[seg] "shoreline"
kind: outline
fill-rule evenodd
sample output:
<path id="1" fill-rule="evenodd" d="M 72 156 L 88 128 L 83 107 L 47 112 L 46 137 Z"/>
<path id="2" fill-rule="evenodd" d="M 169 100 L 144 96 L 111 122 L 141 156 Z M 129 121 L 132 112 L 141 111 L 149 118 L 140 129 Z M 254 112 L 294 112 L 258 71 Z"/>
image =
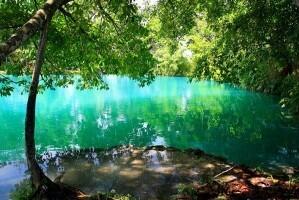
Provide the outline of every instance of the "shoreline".
<path id="1" fill-rule="evenodd" d="M 37 159 L 38 161 L 42 160 L 43 155 L 50 154 L 59 154 L 63 157 L 67 157 L 71 155 L 78 155 L 83 153 L 87 153 L 92 151 L 97 152 L 103 152 L 112 151 L 116 149 L 129 148 L 145 151 L 151 150 L 180 152 L 188 154 L 192 154 L 198 156 L 206 156 L 219 161 L 232 165 L 241 167 L 247 170 L 253 171 L 262 174 L 271 176 L 275 178 L 279 178 L 285 180 L 289 178 L 288 174 L 281 170 L 275 169 L 272 167 L 251 167 L 245 164 L 236 163 L 226 158 L 206 152 L 198 148 L 194 148 L 180 149 L 175 147 L 160 145 L 152 145 L 141 147 L 134 146 L 130 145 L 118 145 L 105 148 L 96 148 L 92 147 L 88 148 L 70 148 L 66 149 L 60 148 L 51 148 L 45 151 L 37 152 Z M 7 161 L 0 162 L 0 167 L 3 166 L 16 163 L 26 162 L 25 154 L 23 153 L 24 149 L 19 149 L 16 151 L 22 152 L 24 159 L 11 160 Z M 299 178 L 299 168 L 291 166 L 294 172 L 294 175 Z M 285 171 L 290 171 L 289 169 Z"/>
<path id="2" fill-rule="evenodd" d="M 87 193 L 86 199 L 92 199 L 100 195 L 106 195 L 112 191 L 112 196 L 116 194 L 120 194 L 124 195 L 129 194 L 134 197 L 142 199 L 147 199 L 148 195 L 153 195 L 148 199 L 154 199 L 160 195 L 166 196 L 170 199 L 194 199 L 193 197 L 204 199 L 214 198 L 224 196 L 228 199 L 235 198 L 251 198 L 255 199 L 272 198 L 284 199 L 282 195 L 292 198 L 299 194 L 299 184 L 286 179 L 281 178 L 250 169 L 241 165 L 235 165 L 220 157 L 207 154 L 201 150 L 195 149 L 189 149 L 183 150 L 159 145 L 140 148 L 135 148 L 131 146 L 122 146 L 112 147 L 108 149 L 95 149 L 91 148 L 61 152 L 49 151 L 39 156 L 38 161 L 51 179 L 71 186 Z M 112 184 L 109 190 L 105 189 L 107 184 Z M 159 188 L 165 188 L 161 192 Z M 145 196 L 141 195 L 143 193 L 147 194 Z"/>

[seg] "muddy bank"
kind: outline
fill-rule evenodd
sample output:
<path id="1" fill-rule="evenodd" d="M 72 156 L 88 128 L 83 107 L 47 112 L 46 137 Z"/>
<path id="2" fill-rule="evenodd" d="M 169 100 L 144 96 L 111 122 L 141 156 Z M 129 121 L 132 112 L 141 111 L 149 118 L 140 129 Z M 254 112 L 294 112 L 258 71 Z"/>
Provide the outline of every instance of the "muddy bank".
<path id="1" fill-rule="evenodd" d="M 53 150 L 44 153 L 39 160 L 43 168 L 49 177 L 79 189 L 83 191 L 87 194 L 95 194 L 99 192 L 106 193 L 128 194 L 137 199 L 202 199 L 217 198 L 242 199 L 246 198 L 257 199 L 280 199 L 299 198 L 299 186 L 294 182 L 290 181 L 288 175 L 273 176 L 256 171 L 251 170 L 243 166 L 236 166 L 219 157 L 208 155 L 199 150 L 187 150 L 183 151 L 173 148 L 166 148 L 162 146 L 155 146 L 142 149 L 135 148 L 126 146 L 128 147 L 117 147 L 107 150 L 93 148 L 84 150 L 74 149 L 70 151 L 58 152 Z"/>

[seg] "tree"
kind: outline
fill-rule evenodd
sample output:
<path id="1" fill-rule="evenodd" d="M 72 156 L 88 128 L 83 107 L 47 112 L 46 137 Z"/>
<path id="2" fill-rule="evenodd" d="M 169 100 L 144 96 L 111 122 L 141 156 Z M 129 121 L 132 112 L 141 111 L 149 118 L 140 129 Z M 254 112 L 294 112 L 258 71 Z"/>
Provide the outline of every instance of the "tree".
<path id="1" fill-rule="evenodd" d="M 189 1 L 182 2 L 178 0 L 166 1 L 161 0 L 150 18 L 150 23 L 156 42 L 153 51 L 159 62 L 158 73 L 175 74 L 171 71 L 184 62 L 185 58 L 176 56 L 180 41 L 184 41 L 188 44 L 187 48 L 192 51 L 192 59 L 186 63 L 192 67 L 187 67 L 190 71 L 189 75 L 198 80 L 207 79 L 234 84 L 249 89 L 281 96 L 281 104 L 284 109 L 284 114 L 299 114 L 298 53 L 298 36 L 299 5 L 297 1 L 290 0 L 274 1 L 261 0 L 252 1 L 248 0 L 234 1 L 211 0 Z"/>
<path id="2" fill-rule="evenodd" d="M 141 19 L 138 15 L 136 6 L 129 1 L 119 1 L 101 2 L 100 0 L 84 2 L 72 2 L 72 5 L 67 5 L 71 0 L 48 0 L 38 11 L 5 42 L 0 45 L 0 62 L 4 63 L 1 69 L 15 75 L 21 75 L 32 71 L 32 79 L 29 90 L 26 115 L 25 126 L 26 157 L 33 184 L 36 190 L 45 197 L 50 198 L 66 198 L 65 195 L 73 200 L 78 194 L 78 192 L 56 184 L 46 177 L 36 161 L 35 143 L 34 138 L 36 96 L 40 88 L 39 81 L 42 71 L 44 72 L 43 81 L 44 87 L 62 86 L 72 83 L 76 80 L 80 88 L 99 87 L 107 87 L 101 78 L 100 74 L 110 73 L 127 74 L 134 79 L 138 79 L 141 85 L 148 83 L 153 77 L 150 71 L 151 66 L 155 62 L 148 50 L 148 46 L 147 41 L 143 41 L 141 36 L 148 34 L 146 30 L 141 23 Z M 62 44 L 55 44 L 55 40 L 66 41 L 66 37 L 71 43 L 64 42 L 71 48 L 67 53 L 74 54 L 77 49 L 71 49 L 75 47 L 83 48 L 82 43 L 83 39 L 88 41 L 86 45 L 90 53 L 85 56 L 79 55 L 85 58 L 81 63 L 76 60 L 70 66 L 70 62 L 50 62 L 43 71 L 42 67 L 44 62 L 47 37 L 48 35 L 51 41 L 49 51 L 57 50 L 57 46 Z M 18 66 L 18 68 L 11 69 L 13 61 L 7 61 L 6 57 L 25 43 L 27 49 L 32 49 L 32 46 L 37 47 L 36 60 L 33 68 L 26 71 L 22 71 L 24 66 Z M 64 37 L 59 34 L 60 29 L 67 28 L 66 24 L 60 24 L 62 16 L 58 16 L 60 20 L 52 20 L 58 10 L 63 14 L 65 18 L 69 18 L 75 24 L 74 29 L 79 31 L 82 41 L 76 41 L 73 34 L 70 30 Z M 10 85 L 16 83 L 22 85 L 29 84 L 26 80 L 15 82 L 10 77 L 4 76 L 1 78 L 3 94 L 8 94 L 14 89 Z M 27 43 L 34 37 L 36 32 L 40 32 L 39 43 L 37 46 L 33 40 L 33 45 Z M 50 60 L 58 61 L 64 60 L 58 56 Z M 74 71 L 82 76 L 78 79 L 74 75 Z M 57 26 L 51 30 L 49 26 L 51 23 Z M 96 29 L 98 25 L 102 25 L 102 30 Z M 109 9 L 113 11 L 113 15 L 108 14 Z M 68 65 L 65 69 L 63 68 L 66 63 Z M 66 11 L 67 6 L 71 12 Z M 31 64 L 29 60 L 25 65 Z M 74 55 L 79 56 L 76 51 Z M 61 63 L 62 67 L 56 65 Z M 15 0 L 15 4 L 19 3 Z M 105 38 L 101 37 L 105 34 Z M 5 6 L 5 3 L 0 6 Z"/>
<path id="3" fill-rule="evenodd" d="M 190 74 L 199 79 L 206 78 L 240 85 L 251 88 L 281 95 L 283 105 L 291 105 L 294 112 L 298 112 L 298 99 L 299 94 L 298 75 L 299 35 L 297 30 L 299 17 L 297 4 L 289 0 L 275 1 L 244 0 L 240 1 L 200 0 L 160 0 L 156 5 L 141 12 L 131 0 L 49 0 L 44 4 L 40 1 L 14 1 L 3 0 L 0 4 L 0 29 L 5 30 L 0 33 L 1 40 L 7 40 L 0 45 L 0 70 L 10 74 L 23 77 L 17 80 L 12 77 L 0 74 L 0 94 L 9 95 L 14 88 L 15 84 L 22 85 L 26 89 L 30 88 L 27 109 L 25 131 L 27 160 L 31 171 L 35 187 L 41 189 L 43 185 L 53 186 L 54 190 L 59 190 L 41 171 L 35 159 L 34 132 L 35 106 L 37 92 L 45 88 L 53 88 L 74 83 L 81 89 L 94 87 L 99 88 L 108 88 L 101 77 L 105 74 L 114 74 L 127 75 L 139 81 L 141 85 L 149 83 L 154 77 L 154 73 L 159 73 L 177 75 Z M 181 46 L 182 41 L 193 51 L 193 57 L 191 61 L 182 55 Z M 40 32 L 39 44 L 36 43 L 36 32 Z M 32 82 L 25 76 L 33 72 Z M 31 18 L 30 13 L 40 7 Z M 195 68 L 193 72 L 188 71 L 191 66 Z M 34 62 L 36 47 L 37 49 L 36 61 Z M 165 56 L 160 59 L 156 60 L 161 54 Z M 160 68 L 153 70 L 157 63 Z M 165 70 L 170 63 L 171 69 Z M 47 55 L 45 53 L 47 39 Z"/>
<path id="4" fill-rule="evenodd" d="M 108 88 L 100 76 L 104 74 L 125 74 L 139 81 L 141 85 L 149 83 L 153 78 L 152 68 L 157 64 L 150 51 L 152 41 L 147 37 L 148 31 L 143 24 L 143 19 L 137 9 L 136 5 L 129 0 L 114 0 L 110 1 L 92 0 L 85 1 L 59 0 L 48 0 L 26 23 L 23 19 L 29 17 L 31 12 L 40 5 L 41 1 L 3 1 L 0 5 L 3 20 L 8 18 L 11 22 L 2 21 L 2 26 L 6 31 L 0 34 L 3 40 L 17 28 L 14 34 L 0 46 L 0 61 L 2 65 L 0 69 L 9 74 L 19 76 L 26 75 L 32 72 L 32 79 L 31 84 L 27 77 L 15 80 L 11 77 L 1 75 L 0 84 L 0 90 L 2 95 L 9 95 L 14 88 L 14 84 L 22 85 L 26 88 L 30 85 L 27 106 L 25 126 L 26 153 L 29 169 L 31 173 L 33 184 L 38 191 L 47 188 L 47 193 L 62 192 L 62 190 L 44 175 L 36 161 L 35 145 L 34 138 L 36 97 L 39 90 L 46 88 L 52 88 L 76 82 L 77 86 L 82 89 L 91 87 Z M 176 9 L 182 1 L 175 1 L 175 4 L 170 3 L 172 9 Z M 40 32 L 39 44 L 37 46 L 35 36 L 36 32 Z M 166 1 L 161 1 L 161 8 L 169 6 Z M 35 47 L 37 48 L 36 61 L 33 61 Z M 167 16 L 175 17 L 168 12 L 162 20 L 166 20 Z M 48 39 L 47 54 L 45 56 L 46 41 Z M 171 37 L 178 35 L 173 30 Z M 39 77 L 43 79 L 39 85 Z M 178 32 L 185 32 L 184 28 Z M 17 16 L 14 20 L 13 16 Z M 14 54 L 8 57 L 13 52 Z"/>
<path id="5" fill-rule="evenodd" d="M 204 0 L 200 2 L 200 10 L 202 14 L 202 19 L 209 25 L 205 30 L 210 31 L 209 45 L 204 47 L 206 50 L 197 54 L 197 66 L 194 72 L 195 77 L 200 78 L 211 78 L 217 81 L 227 82 L 251 89 L 273 94 L 280 95 L 282 100 L 281 102 L 283 107 L 287 107 L 293 113 L 299 113 L 298 101 L 299 97 L 298 76 L 298 59 L 299 53 L 298 32 L 299 8 L 295 1 L 290 0 L 274 1 L 259 0 L 225 1 L 216 0 L 216 1 Z M 199 52 L 202 47 L 200 44 L 203 40 L 195 40 L 192 47 L 195 47 L 197 42 Z M 199 37 L 200 30 L 193 33 L 193 37 Z"/>

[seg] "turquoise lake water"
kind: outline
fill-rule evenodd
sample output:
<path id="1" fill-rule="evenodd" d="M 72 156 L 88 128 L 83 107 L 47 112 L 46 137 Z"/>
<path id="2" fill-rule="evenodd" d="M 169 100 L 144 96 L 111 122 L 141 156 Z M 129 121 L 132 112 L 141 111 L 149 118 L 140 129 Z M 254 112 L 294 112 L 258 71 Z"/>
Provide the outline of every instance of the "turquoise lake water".
<path id="1" fill-rule="evenodd" d="M 209 81 L 205 81 L 194 83 L 188 83 L 188 79 L 176 77 L 159 77 L 150 85 L 140 89 L 137 83 L 125 77 L 108 76 L 104 78 L 110 87 L 108 91 L 90 90 L 79 91 L 73 86 L 46 91 L 38 96 L 37 112 L 36 144 L 39 152 L 51 149 L 58 149 L 107 148 L 119 145 L 126 145 L 130 144 L 137 147 L 143 146 L 162 145 L 183 149 L 190 148 L 198 148 L 208 153 L 223 157 L 233 162 L 253 167 L 272 168 L 278 168 L 286 166 L 299 168 L 299 125 L 282 116 L 280 107 L 276 98 Z M 0 97 L 0 163 L 24 159 L 24 121 L 27 96 L 20 94 L 17 89 L 10 97 Z"/>

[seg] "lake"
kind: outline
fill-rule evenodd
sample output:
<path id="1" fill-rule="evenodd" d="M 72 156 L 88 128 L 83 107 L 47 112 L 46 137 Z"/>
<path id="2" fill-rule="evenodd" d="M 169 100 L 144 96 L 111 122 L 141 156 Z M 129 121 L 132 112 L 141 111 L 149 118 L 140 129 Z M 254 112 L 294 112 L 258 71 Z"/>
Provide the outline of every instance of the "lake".
<path id="1" fill-rule="evenodd" d="M 299 123 L 282 115 L 282 110 L 278 102 L 278 98 L 248 91 L 235 87 L 210 81 L 193 82 L 189 83 L 187 78 L 177 77 L 158 77 L 151 85 L 140 88 L 137 83 L 126 77 L 108 76 L 104 78 L 109 86 L 110 90 L 78 90 L 73 86 L 46 91 L 39 95 L 37 101 L 37 113 L 36 142 L 38 152 L 75 149 L 77 150 L 89 148 L 109 148 L 120 145 L 130 145 L 137 147 L 160 145 L 182 149 L 193 148 L 200 149 L 210 154 L 223 157 L 232 162 L 266 170 L 280 170 L 286 167 L 299 168 Z M 21 94 L 18 88 L 10 97 L 0 97 L 0 174 L 2 177 L 2 186 L 0 181 L 0 190 L 6 187 L 3 183 L 9 179 L 1 174 L 11 173 L 18 177 L 22 175 L 26 168 L 23 162 L 24 158 L 24 121 L 27 96 Z M 14 163 L 14 168 L 4 169 L 10 163 Z"/>

